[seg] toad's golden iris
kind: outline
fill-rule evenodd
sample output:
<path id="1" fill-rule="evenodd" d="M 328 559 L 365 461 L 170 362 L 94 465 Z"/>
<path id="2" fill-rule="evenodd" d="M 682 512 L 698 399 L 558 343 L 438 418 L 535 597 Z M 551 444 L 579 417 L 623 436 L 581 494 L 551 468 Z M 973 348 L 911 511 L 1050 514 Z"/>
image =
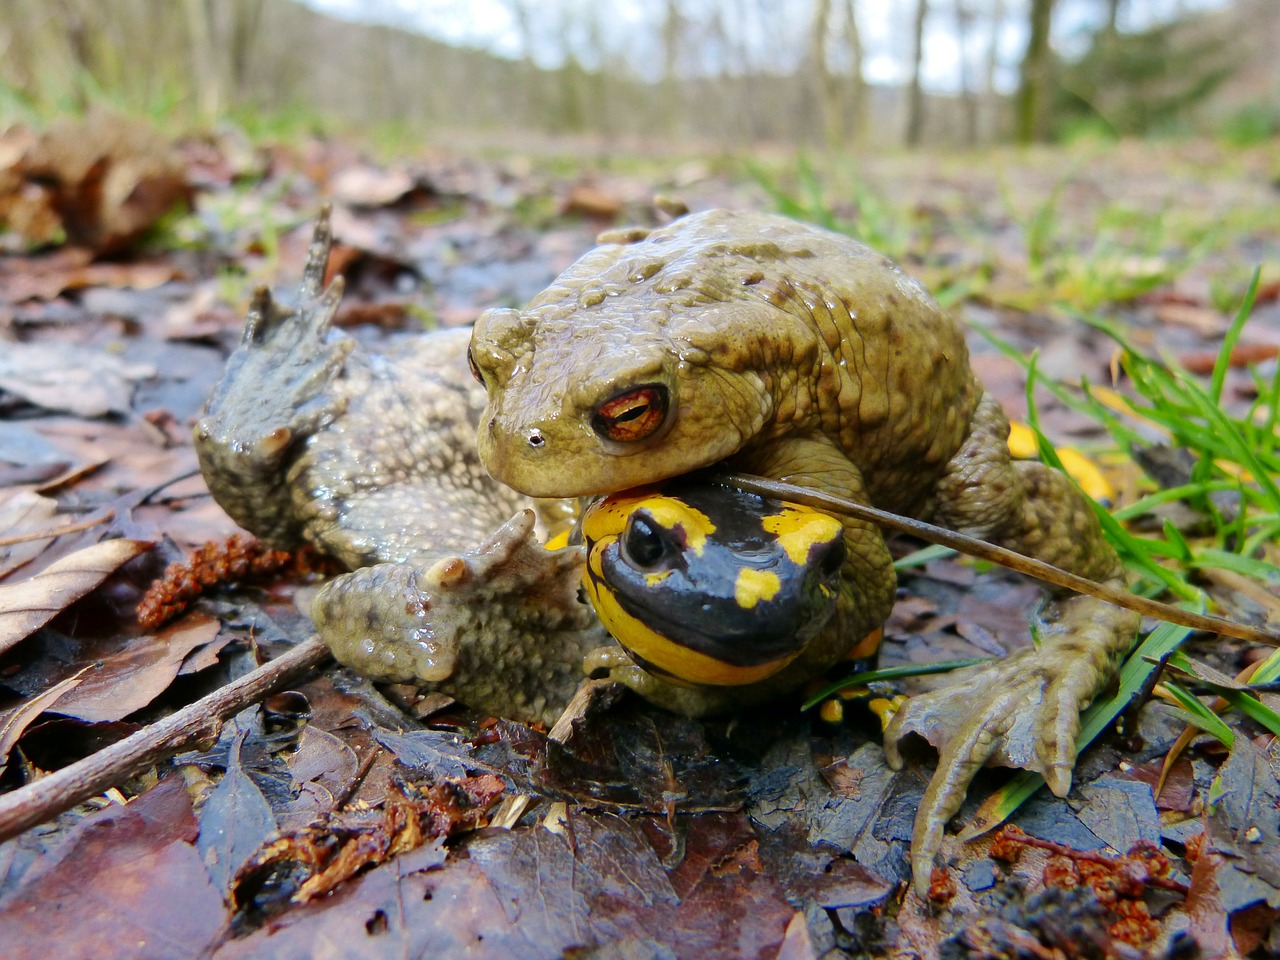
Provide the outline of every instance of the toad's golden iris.
<path id="1" fill-rule="evenodd" d="M 834 610 L 845 549 L 842 524 L 832 517 L 803 506 L 763 498 L 703 480 L 681 480 L 619 493 L 596 502 L 583 514 L 582 531 L 589 550 L 584 580 L 592 603 L 607 628 L 643 667 L 675 680 L 701 685 L 741 685 L 766 678 L 790 663 L 825 624 Z"/>

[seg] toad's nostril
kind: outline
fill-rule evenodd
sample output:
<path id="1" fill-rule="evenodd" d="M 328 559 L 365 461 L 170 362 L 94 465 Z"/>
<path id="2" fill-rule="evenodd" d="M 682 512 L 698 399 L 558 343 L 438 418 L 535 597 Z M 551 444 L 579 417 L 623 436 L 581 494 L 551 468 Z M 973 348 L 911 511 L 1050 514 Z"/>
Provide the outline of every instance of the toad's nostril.
<path id="1" fill-rule="evenodd" d="M 545 440 L 540 430 L 536 429 L 530 430 L 527 439 L 528 445 L 536 449 L 544 446 Z"/>

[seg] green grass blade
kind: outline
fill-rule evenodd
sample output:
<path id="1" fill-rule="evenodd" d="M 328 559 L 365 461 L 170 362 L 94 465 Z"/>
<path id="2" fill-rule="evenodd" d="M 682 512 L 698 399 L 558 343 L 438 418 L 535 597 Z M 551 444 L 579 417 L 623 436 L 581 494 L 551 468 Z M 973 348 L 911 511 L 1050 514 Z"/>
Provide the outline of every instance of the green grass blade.
<path id="1" fill-rule="evenodd" d="M 1280 567 L 1262 560 L 1255 559 L 1251 556 L 1211 547 L 1193 548 L 1187 562 L 1192 569 L 1203 569 L 1214 568 L 1227 570 L 1254 578 L 1264 583 L 1270 582 L 1275 587 L 1280 587 Z"/>
<path id="2" fill-rule="evenodd" d="M 1252 684 L 1270 683 L 1280 678 L 1280 647 L 1278 647 L 1256 668 L 1250 680 Z"/>
<path id="3" fill-rule="evenodd" d="M 901 571 L 924 565 L 935 560 L 944 559 L 955 555 L 956 551 L 952 548 L 937 544 L 931 544 L 902 557 L 894 562 L 893 566 L 896 571 Z"/>
<path id="4" fill-rule="evenodd" d="M 1166 679 L 1163 685 L 1182 708 L 1186 721 L 1219 740 L 1225 746 L 1230 749 L 1234 742 L 1234 734 L 1225 722 L 1196 697 L 1178 683 Z"/>
<path id="5" fill-rule="evenodd" d="M 807 698 L 802 704 L 801 709 L 807 710 L 817 705 L 826 699 L 843 691 L 877 682 L 888 682 L 906 678 L 944 673 L 983 663 L 989 662 L 992 658 L 982 657 L 944 661 L 938 661 L 931 663 L 887 668 L 862 672 L 833 682 Z"/>
<path id="6" fill-rule="evenodd" d="M 1230 327 L 1224 337 L 1223 344 L 1217 355 L 1211 378 L 1210 398 L 1215 405 L 1220 405 L 1225 376 L 1230 365 L 1231 355 L 1242 333 L 1244 325 L 1251 315 L 1260 283 L 1261 265 L 1254 269 L 1250 283 L 1240 307 Z"/>
<path id="7" fill-rule="evenodd" d="M 1236 680 L 1188 657 L 1181 651 L 1177 651 L 1167 661 L 1168 665 L 1191 677 L 1198 683 L 1222 699 L 1232 708 L 1248 716 L 1274 734 L 1280 736 L 1280 715 L 1263 702 Z M 1267 679 L 1257 681 L 1257 669 L 1252 682 L 1268 683 Z"/>

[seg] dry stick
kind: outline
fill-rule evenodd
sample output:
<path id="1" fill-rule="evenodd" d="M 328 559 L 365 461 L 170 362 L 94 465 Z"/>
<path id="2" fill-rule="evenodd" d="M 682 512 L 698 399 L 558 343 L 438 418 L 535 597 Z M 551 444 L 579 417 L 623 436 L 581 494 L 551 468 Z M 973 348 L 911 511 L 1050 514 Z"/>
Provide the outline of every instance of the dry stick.
<path id="1" fill-rule="evenodd" d="M 221 731 L 223 721 L 328 658 L 330 649 L 315 635 L 274 659 L 194 703 L 116 743 L 0 797 L 0 841 L 7 840 L 116 785 L 161 760 L 195 744 L 215 740 Z"/>
<path id="2" fill-rule="evenodd" d="M 0 538 L 0 547 L 8 546 L 45 539 L 52 539 L 70 533 L 82 531 L 109 521 L 114 518 L 114 511 L 109 511 L 97 517 L 55 528 L 51 528 L 40 531 Z"/>
<path id="3" fill-rule="evenodd" d="M 1259 643 L 1280 647 L 1280 636 L 1218 616 L 1195 613 L 1076 575 L 1049 564 L 990 543 L 931 524 L 885 511 L 838 496 L 791 484 L 748 475 L 729 473 L 720 477 L 724 482 L 748 492 L 842 513 L 992 562 L 1072 591 L 1091 596 L 1163 621 Z"/>

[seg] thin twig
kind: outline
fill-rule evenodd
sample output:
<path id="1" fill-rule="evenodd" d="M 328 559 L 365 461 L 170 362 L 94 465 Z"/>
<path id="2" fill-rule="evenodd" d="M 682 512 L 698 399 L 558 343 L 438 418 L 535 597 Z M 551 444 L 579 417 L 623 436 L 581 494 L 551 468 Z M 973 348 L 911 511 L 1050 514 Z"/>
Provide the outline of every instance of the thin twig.
<path id="1" fill-rule="evenodd" d="M 116 743 L 0 797 L 0 841 L 7 840 L 112 787 L 156 763 L 191 746 L 215 741 L 225 720 L 306 671 L 320 665 L 329 655 L 329 648 L 314 635 L 273 660 L 194 703 Z"/>
<path id="2" fill-rule="evenodd" d="M 1280 646 L 1280 636 L 1218 616 L 1195 613 L 1076 575 L 1057 567 L 999 546 L 922 521 L 898 515 L 828 493 L 753 476 L 729 473 L 720 476 L 723 481 L 746 492 L 799 503 L 848 515 L 983 559 L 1072 591 L 1091 596 L 1163 621 L 1273 646 Z"/>
<path id="3" fill-rule="evenodd" d="M 108 511 L 98 517 L 54 528 L 6 537 L 0 538 L 0 548 L 22 543 L 46 539 L 52 539 L 70 533 L 82 531 L 114 519 L 114 511 Z"/>

